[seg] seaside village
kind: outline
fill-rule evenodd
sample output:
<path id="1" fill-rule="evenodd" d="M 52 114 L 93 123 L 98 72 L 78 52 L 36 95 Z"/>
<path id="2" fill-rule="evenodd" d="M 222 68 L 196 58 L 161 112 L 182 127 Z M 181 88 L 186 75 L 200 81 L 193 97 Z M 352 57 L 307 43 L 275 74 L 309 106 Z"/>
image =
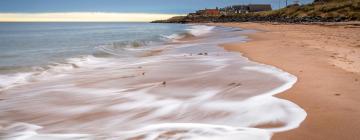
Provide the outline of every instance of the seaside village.
<path id="1" fill-rule="evenodd" d="M 251 4 L 247 5 L 237 5 L 229 6 L 224 8 L 220 8 L 216 7 L 215 9 L 207 9 L 199 10 L 194 13 L 189 13 L 188 15 L 189 17 L 204 16 L 215 16 L 228 15 L 232 15 L 237 14 L 254 12 L 267 11 L 271 11 L 272 9 L 271 5 L 269 4 Z"/>

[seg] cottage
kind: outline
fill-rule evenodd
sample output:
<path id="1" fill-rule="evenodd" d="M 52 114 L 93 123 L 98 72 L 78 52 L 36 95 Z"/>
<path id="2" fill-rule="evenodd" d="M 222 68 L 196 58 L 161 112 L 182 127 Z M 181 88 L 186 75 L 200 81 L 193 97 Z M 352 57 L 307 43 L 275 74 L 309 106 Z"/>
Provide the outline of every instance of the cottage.
<path id="1" fill-rule="evenodd" d="M 206 16 L 212 16 L 229 15 L 243 13 L 255 12 L 266 11 L 272 10 L 271 5 L 267 4 L 252 4 L 248 5 L 237 5 L 229 6 L 224 8 L 218 9 L 220 8 L 213 9 L 209 9 L 199 10 L 194 13 L 189 13 L 188 15 L 189 17 Z"/>
<path id="2" fill-rule="evenodd" d="M 248 13 L 249 11 L 249 6 L 247 5 L 234 5 L 233 7 L 232 5 L 233 12 L 236 13 Z"/>
<path id="3" fill-rule="evenodd" d="M 235 5 L 228 7 L 223 8 L 222 11 L 223 15 L 230 14 L 246 13 L 253 12 L 268 11 L 272 10 L 271 5 L 267 4 L 250 4 L 248 5 Z"/>

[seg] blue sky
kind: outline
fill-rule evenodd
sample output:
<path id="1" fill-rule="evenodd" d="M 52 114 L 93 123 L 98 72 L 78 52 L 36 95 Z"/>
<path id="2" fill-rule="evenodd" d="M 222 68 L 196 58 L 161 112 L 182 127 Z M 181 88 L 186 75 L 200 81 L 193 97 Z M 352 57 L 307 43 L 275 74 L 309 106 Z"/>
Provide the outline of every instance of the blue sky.
<path id="1" fill-rule="evenodd" d="M 0 13 L 38 13 L 61 12 L 105 12 L 128 13 L 160 13 L 181 14 L 188 13 L 198 9 L 207 8 L 217 7 L 222 7 L 235 4 L 246 4 L 250 3 L 254 4 L 259 3 L 268 4 L 272 4 L 273 9 L 277 9 L 279 6 L 279 1 L 281 1 L 281 6 L 285 5 L 285 0 L 0 0 Z M 312 0 L 299 0 L 303 3 L 307 3 L 312 2 Z M 290 4 L 294 0 L 289 0 Z"/>

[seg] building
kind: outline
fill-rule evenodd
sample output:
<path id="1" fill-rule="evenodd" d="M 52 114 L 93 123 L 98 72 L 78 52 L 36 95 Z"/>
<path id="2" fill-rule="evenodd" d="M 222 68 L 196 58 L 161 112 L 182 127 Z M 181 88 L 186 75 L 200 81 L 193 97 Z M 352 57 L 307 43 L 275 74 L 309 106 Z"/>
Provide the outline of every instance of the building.
<path id="1" fill-rule="evenodd" d="M 234 14 L 243 13 L 255 12 L 266 11 L 271 11 L 272 9 L 270 4 L 251 4 L 247 5 L 235 5 L 223 8 L 221 10 L 222 15 Z"/>
<path id="2" fill-rule="evenodd" d="M 267 11 L 271 11 L 272 9 L 271 5 L 267 4 L 250 4 L 249 6 L 248 4 L 249 10 L 249 12 L 254 12 Z"/>
<path id="3" fill-rule="evenodd" d="M 223 15 L 229 15 L 235 13 L 236 13 L 236 12 L 232 6 L 228 6 L 228 7 L 221 8 L 220 10 L 220 14 Z"/>
<path id="4" fill-rule="evenodd" d="M 217 7 L 216 9 L 207 9 L 195 11 L 197 12 L 195 14 L 193 13 L 190 14 L 194 15 L 209 16 L 216 16 L 220 15 L 220 11 Z"/>
<path id="5" fill-rule="evenodd" d="M 212 16 L 229 15 L 242 13 L 257 12 L 264 11 L 268 11 L 272 10 L 271 5 L 269 4 L 250 4 L 248 5 L 237 5 L 229 6 L 224 8 L 218 9 L 220 8 L 213 9 L 209 9 L 199 10 L 194 13 L 189 13 L 188 15 L 189 17 L 206 16 Z"/>
<path id="6" fill-rule="evenodd" d="M 249 11 L 249 6 L 247 5 L 234 5 L 233 7 L 232 5 L 233 12 L 236 13 L 248 13 Z"/>

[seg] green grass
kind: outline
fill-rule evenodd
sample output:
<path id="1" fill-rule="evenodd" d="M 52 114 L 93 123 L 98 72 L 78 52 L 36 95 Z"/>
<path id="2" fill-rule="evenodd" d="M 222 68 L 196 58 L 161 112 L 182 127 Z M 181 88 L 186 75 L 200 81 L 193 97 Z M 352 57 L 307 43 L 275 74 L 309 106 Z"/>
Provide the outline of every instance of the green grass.
<path id="1" fill-rule="evenodd" d="M 317 16 L 325 18 L 329 18 L 344 17 L 348 19 L 359 20 L 360 20 L 360 0 L 330 0 L 327 2 L 320 3 L 315 3 L 299 6 L 290 6 L 282 9 L 256 13 L 260 16 L 273 16 L 292 17 L 310 17 Z"/>
<path id="2" fill-rule="evenodd" d="M 166 22 L 178 23 L 195 22 L 207 22 L 217 18 L 230 19 L 247 19 L 247 18 L 251 19 L 252 17 L 261 18 L 271 17 L 274 19 L 284 18 L 285 19 L 298 19 L 307 18 L 320 17 L 324 20 L 325 19 L 328 21 L 360 21 L 360 0 L 316 0 L 316 2 L 310 4 L 304 5 L 298 6 L 300 5 L 292 5 L 285 8 L 280 9 L 276 10 L 252 13 L 242 14 L 236 14 L 224 16 L 216 17 L 218 16 L 206 16 L 192 17 L 184 16 L 174 17 L 163 21 Z"/>

